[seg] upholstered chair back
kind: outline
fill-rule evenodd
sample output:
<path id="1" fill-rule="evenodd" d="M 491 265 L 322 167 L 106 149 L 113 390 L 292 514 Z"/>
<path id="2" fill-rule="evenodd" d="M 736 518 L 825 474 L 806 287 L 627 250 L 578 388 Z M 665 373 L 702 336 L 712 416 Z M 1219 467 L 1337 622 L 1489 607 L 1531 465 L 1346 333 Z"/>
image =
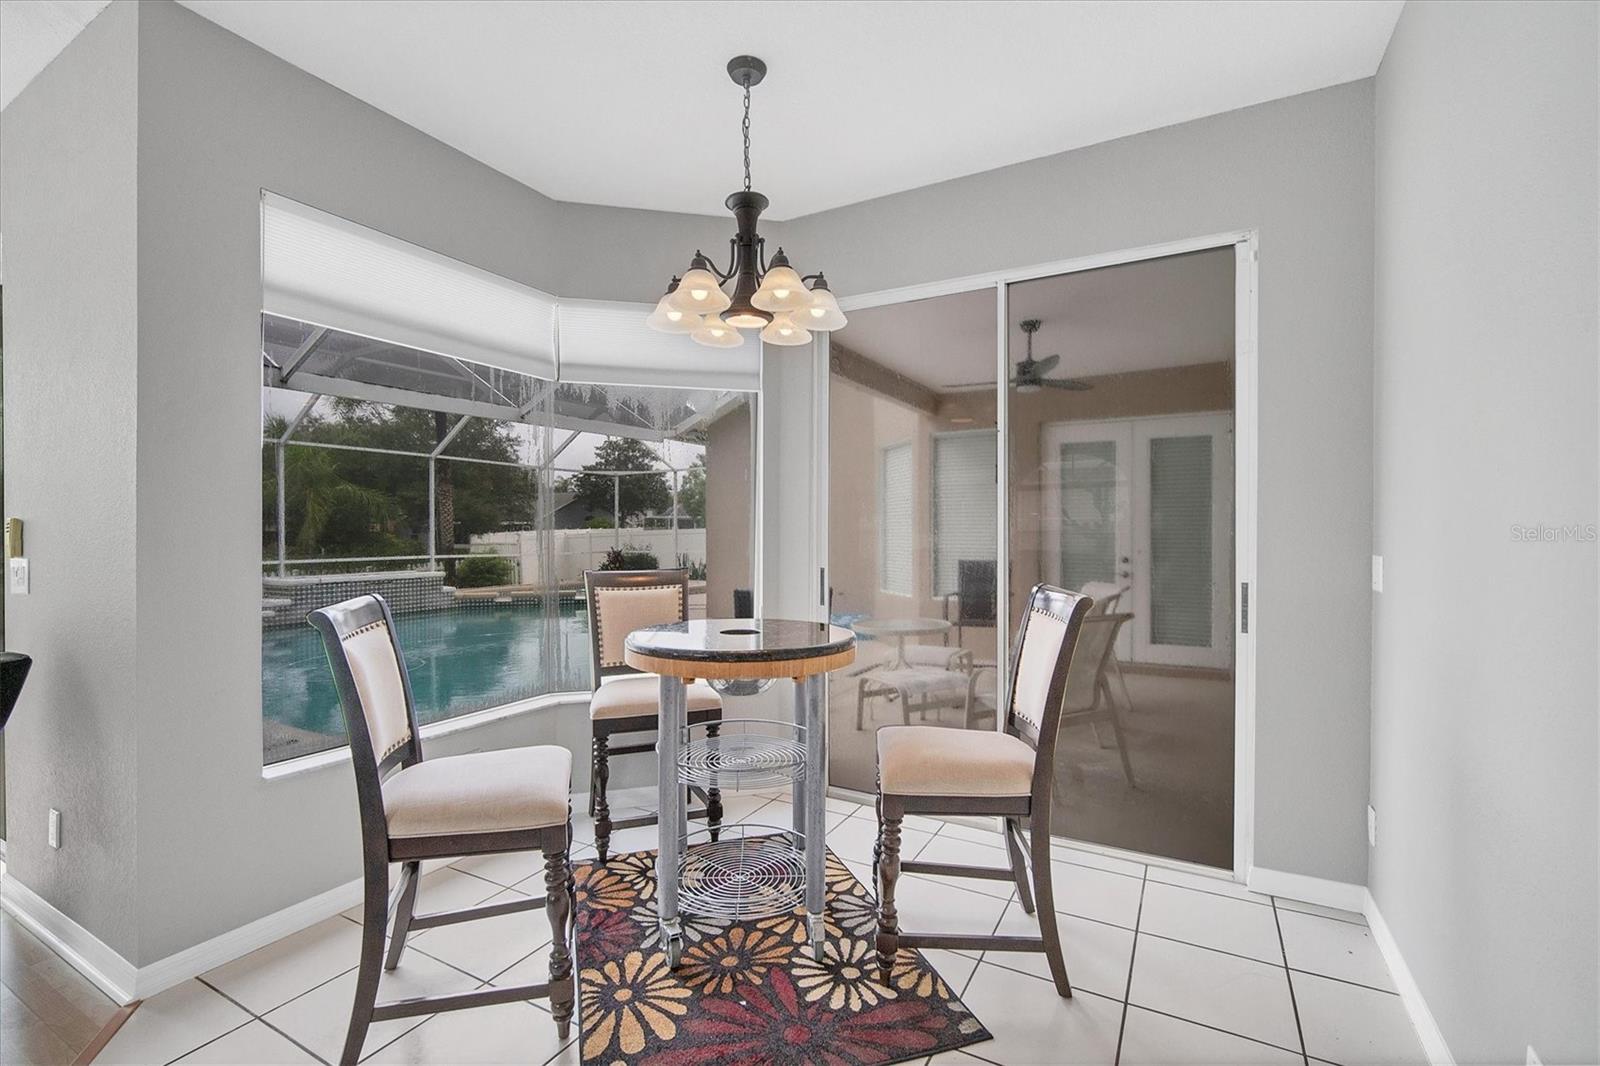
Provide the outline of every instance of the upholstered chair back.
<path id="1" fill-rule="evenodd" d="M 688 616 L 688 572 L 685 568 L 635 571 L 585 571 L 585 579 L 590 630 L 592 685 L 597 688 L 604 676 L 639 673 L 624 662 L 626 636 L 632 631 L 645 626 L 686 621 Z"/>
<path id="2" fill-rule="evenodd" d="M 1132 618 L 1132 614 L 1114 614 L 1100 613 L 1098 606 L 1083 621 L 1076 649 L 1068 672 L 1064 700 L 1065 710 L 1069 712 L 1088 709 L 1094 706 L 1097 691 L 1103 682 L 1121 626 Z"/>
<path id="3" fill-rule="evenodd" d="M 1079 638 L 1079 633 L 1092 604 L 1090 597 L 1040 583 L 1032 589 L 1012 660 L 1010 698 L 1005 727 L 1007 732 L 1017 735 L 1047 754 L 1052 751 L 1061 713 L 1067 675 Z"/>
<path id="4" fill-rule="evenodd" d="M 321 634 L 345 717 L 358 777 L 368 772 L 378 775 L 396 764 L 407 765 L 420 757 L 412 695 L 403 655 L 396 640 L 392 615 L 386 602 L 378 595 L 365 595 L 309 613 L 308 620 Z"/>

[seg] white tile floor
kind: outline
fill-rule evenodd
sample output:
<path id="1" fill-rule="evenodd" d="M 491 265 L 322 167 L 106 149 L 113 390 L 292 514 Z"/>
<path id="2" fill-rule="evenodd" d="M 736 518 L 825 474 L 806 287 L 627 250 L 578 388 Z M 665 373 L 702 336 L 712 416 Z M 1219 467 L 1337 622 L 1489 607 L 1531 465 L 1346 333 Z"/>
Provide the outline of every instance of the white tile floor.
<path id="1" fill-rule="evenodd" d="M 928 952 L 930 959 L 996 1039 L 928 1060 L 941 1065 L 1052 1063 L 1312 1063 L 1421 1063 L 1426 1060 L 1377 948 L 1360 916 L 1251 893 L 1236 885 L 1057 846 L 1052 867 L 1066 961 L 1078 993 L 1070 1002 L 1055 995 L 1041 954 Z M 308 1063 L 337 1061 L 354 988 L 359 915 L 347 912 L 161 994 L 144 1003 L 96 1061 L 106 1063 Z M 373 1063 L 578 1063 L 575 1042 L 559 1043 L 544 1004 L 537 1001 L 373 1025 L 363 1055 Z M 425 931 L 412 939 L 400 969 L 384 977 L 382 999 L 544 979 L 549 938 L 544 916 L 521 914 Z M 1026 933 L 1038 928 L 1003 884 L 907 875 L 897 893 L 903 926 L 922 930 Z M 452 909 L 542 888 L 542 872 L 533 856 L 506 856 L 462 861 L 424 877 L 420 905 L 427 910 Z M 999 835 L 970 825 L 908 819 L 903 835 L 904 857 L 993 865 L 1006 862 Z M 873 809 L 831 798 L 829 844 L 866 883 L 875 831 Z M 729 804 L 746 821 L 786 827 L 789 804 L 772 793 Z M 652 826 L 613 836 L 613 851 L 655 846 Z M 576 817 L 577 859 L 592 858 L 592 822 Z M 651 798 L 645 790 L 613 796 L 614 817 Z"/>

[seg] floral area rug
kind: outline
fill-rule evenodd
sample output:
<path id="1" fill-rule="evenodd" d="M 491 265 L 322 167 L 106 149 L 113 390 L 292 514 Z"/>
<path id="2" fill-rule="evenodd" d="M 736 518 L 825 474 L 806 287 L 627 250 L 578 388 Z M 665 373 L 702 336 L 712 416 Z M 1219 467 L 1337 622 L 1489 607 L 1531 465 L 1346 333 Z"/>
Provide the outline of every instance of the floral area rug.
<path id="1" fill-rule="evenodd" d="M 901 950 L 887 986 L 879 982 L 875 951 L 876 915 L 873 897 L 840 860 L 828 854 L 826 941 L 822 960 L 811 957 L 802 910 L 765 919 L 735 922 L 683 915 L 685 946 L 680 968 L 669 968 L 657 927 L 654 852 L 638 852 L 575 868 L 581 1059 L 586 1066 L 611 1066 L 616 1063 L 679 1066 L 810 1064 L 872 1066 L 909 1061 L 992 1038 L 919 951 Z"/>

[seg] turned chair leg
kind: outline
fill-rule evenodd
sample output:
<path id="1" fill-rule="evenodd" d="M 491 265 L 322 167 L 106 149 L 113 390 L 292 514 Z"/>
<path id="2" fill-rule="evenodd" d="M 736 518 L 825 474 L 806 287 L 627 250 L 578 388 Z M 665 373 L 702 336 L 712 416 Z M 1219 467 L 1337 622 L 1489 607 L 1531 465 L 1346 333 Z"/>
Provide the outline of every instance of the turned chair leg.
<path id="1" fill-rule="evenodd" d="M 1048 818 L 1034 817 L 1030 826 L 1030 838 L 1036 908 L 1048 963 L 1058 995 L 1064 998 L 1072 998 L 1072 989 L 1064 962 L 1058 927 L 1057 913 L 1054 907 Z"/>
<path id="2" fill-rule="evenodd" d="M 710 841 L 714 843 L 719 840 L 724 811 L 720 788 L 714 784 L 708 789 L 706 803 L 706 816 Z M 720 734 L 720 724 L 716 722 L 707 723 L 706 733 L 708 740 L 715 740 Z"/>
<path id="3" fill-rule="evenodd" d="M 363 916 L 363 930 L 357 983 L 347 1036 L 340 1060 L 342 1066 L 354 1066 L 358 1061 L 374 1011 L 383 963 L 385 927 L 387 922 L 388 866 L 386 861 L 369 859 L 366 865 Z"/>
<path id="4" fill-rule="evenodd" d="M 551 1011 L 556 1024 L 558 1039 L 565 1041 L 569 1036 L 575 1001 L 571 939 L 574 919 L 571 890 L 571 874 L 567 848 L 545 850 L 546 911 L 552 934 L 552 945 L 549 963 L 549 979 Z M 569 822 L 567 838 L 570 843 L 571 834 Z"/>
<path id="5" fill-rule="evenodd" d="M 1025 913 L 1031 915 L 1035 913 L 1035 904 L 1029 884 L 1028 872 L 1020 844 L 1021 834 L 1019 821 L 1015 818 L 1006 818 L 1003 823 L 1002 831 L 1006 844 L 1011 870 L 1018 892 L 1019 901 Z"/>
<path id="6" fill-rule="evenodd" d="M 877 871 L 879 910 L 876 950 L 881 982 L 888 985 L 898 949 L 898 928 L 895 891 L 900 872 L 901 815 L 891 807 L 889 811 L 880 812 L 880 853 Z"/>
<path id="7" fill-rule="evenodd" d="M 411 861 L 403 864 L 401 876 L 402 883 L 387 955 L 384 962 L 384 970 L 391 971 L 397 967 L 409 932 L 420 880 L 420 861 Z"/>
<path id="8" fill-rule="evenodd" d="M 605 734 L 597 732 L 593 740 L 593 776 L 591 801 L 594 809 L 595 827 L 595 842 L 599 862 L 604 865 L 608 860 L 609 843 L 612 832 L 612 823 L 607 795 L 607 788 L 609 776 L 609 740 Z"/>

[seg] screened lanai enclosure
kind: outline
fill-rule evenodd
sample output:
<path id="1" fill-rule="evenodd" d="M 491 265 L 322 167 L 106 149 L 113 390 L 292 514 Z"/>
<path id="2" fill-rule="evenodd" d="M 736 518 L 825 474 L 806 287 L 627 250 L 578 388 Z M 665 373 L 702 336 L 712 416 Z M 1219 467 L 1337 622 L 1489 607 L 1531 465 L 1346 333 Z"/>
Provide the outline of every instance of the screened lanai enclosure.
<path id="1" fill-rule="evenodd" d="M 691 574 L 691 614 L 732 614 L 734 590 L 750 587 L 754 395 L 739 390 L 560 382 L 272 314 L 262 315 L 263 398 L 262 651 L 264 758 L 268 764 L 345 744 L 345 727 L 321 646 L 304 619 L 308 610 L 370 591 L 384 595 L 395 614 L 422 724 L 553 693 L 590 688 L 584 570 L 684 566 Z"/>

